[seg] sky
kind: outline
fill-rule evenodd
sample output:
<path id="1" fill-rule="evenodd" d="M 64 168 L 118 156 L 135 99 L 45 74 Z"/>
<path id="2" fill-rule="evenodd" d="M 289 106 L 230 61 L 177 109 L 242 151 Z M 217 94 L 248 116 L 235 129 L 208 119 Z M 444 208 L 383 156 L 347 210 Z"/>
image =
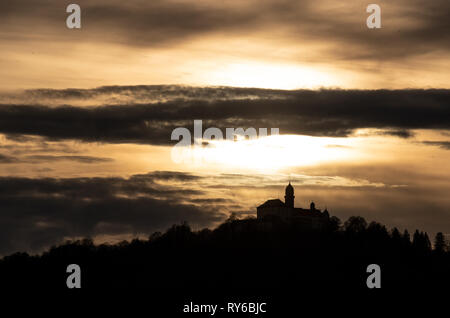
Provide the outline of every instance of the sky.
<path id="1" fill-rule="evenodd" d="M 307 207 L 312 200 L 320 210 L 326 208 L 344 221 L 353 214 L 403 229 L 450 233 L 450 89 L 449 2 L 416 0 L 380 1 L 382 29 L 367 29 L 366 1 L 341 2 L 318 0 L 228 0 L 80 1 L 82 29 L 68 29 L 66 7 L 70 2 L 51 0 L 3 0 L 0 7 L 0 255 L 21 251 L 37 252 L 65 240 L 90 236 L 98 242 L 116 242 L 165 230 L 172 224 L 187 221 L 195 229 L 216 226 L 234 212 L 240 217 L 255 216 L 256 206 L 271 198 L 282 198 L 289 179 L 295 187 L 296 206 Z M 216 126 L 225 136 L 226 128 L 267 128 L 270 136 L 250 140 L 236 137 L 235 141 L 194 139 L 194 120 L 202 120 L 203 130 Z M 190 131 L 192 144 L 198 140 L 201 146 L 193 148 L 183 160 L 175 160 L 172 132 L 181 126 Z M 270 128 L 279 128 L 279 135 L 270 135 Z"/>

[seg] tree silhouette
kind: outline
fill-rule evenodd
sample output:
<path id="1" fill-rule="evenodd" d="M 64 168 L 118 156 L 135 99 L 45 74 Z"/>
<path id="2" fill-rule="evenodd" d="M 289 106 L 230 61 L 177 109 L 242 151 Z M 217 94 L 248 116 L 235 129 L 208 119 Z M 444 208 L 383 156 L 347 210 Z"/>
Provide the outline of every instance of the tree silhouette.
<path id="1" fill-rule="evenodd" d="M 416 230 L 413 236 L 413 240 L 412 245 L 414 250 L 418 253 L 427 253 L 431 251 L 431 243 L 429 239 L 427 234 L 424 232 L 420 232 Z"/>
<path id="2" fill-rule="evenodd" d="M 405 229 L 402 237 L 403 246 L 406 248 L 410 247 L 411 245 L 411 238 L 409 233 L 407 229 Z"/>
<path id="3" fill-rule="evenodd" d="M 391 236 L 394 241 L 398 243 L 400 243 L 402 241 L 402 237 L 400 232 L 397 227 L 394 227 L 392 231 L 391 232 Z"/>
<path id="4" fill-rule="evenodd" d="M 359 233 L 364 231 L 367 227 L 367 223 L 365 219 L 363 217 L 359 216 L 352 216 L 344 223 L 344 227 L 346 232 L 355 233 Z"/>
<path id="5" fill-rule="evenodd" d="M 434 251 L 440 254 L 447 250 L 447 245 L 445 239 L 445 238 L 442 232 L 438 232 L 435 237 L 434 244 Z"/>
<path id="6" fill-rule="evenodd" d="M 335 216 L 331 216 L 329 222 L 329 230 L 332 232 L 338 231 L 341 227 L 341 220 L 337 217 Z"/>
<path id="7" fill-rule="evenodd" d="M 429 238 L 427 233 L 426 232 L 422 232 L 424 244 L 424 248 L 427 252 L 431 250 L 431 242 Z"/>

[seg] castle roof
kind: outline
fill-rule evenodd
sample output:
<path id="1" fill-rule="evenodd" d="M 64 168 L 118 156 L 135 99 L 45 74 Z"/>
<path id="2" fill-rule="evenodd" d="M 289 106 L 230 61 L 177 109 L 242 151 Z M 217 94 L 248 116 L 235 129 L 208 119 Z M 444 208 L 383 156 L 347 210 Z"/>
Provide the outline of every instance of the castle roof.
<path id="1" fill-rule="evenodd" d="M 279 199 L 270 199 L 272 200 L 267 200 L 266 202 L 259 206 L 258 207 L 258 208 L 273 207 L 285 207 L 285 203 L 283 202 Z"/>
<path id="2" fill-rule="evenodd" d="M 310 217 L 313 216 L 318 217 L 322 216 L 322 214 L 320 210 L 315 209 L 315 210 L 300 208 L 294 208 L 296 215 L 301 216 L 306 216 Z"/>

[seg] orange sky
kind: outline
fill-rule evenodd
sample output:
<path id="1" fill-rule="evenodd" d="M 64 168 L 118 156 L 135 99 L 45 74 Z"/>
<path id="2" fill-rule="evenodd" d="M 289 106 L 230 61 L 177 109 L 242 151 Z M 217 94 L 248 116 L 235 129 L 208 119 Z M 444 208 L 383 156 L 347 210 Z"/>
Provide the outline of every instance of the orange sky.
<path id="1" fill-rule="evenodd" d="M 64 4 L 53 0 L 27 2 L 21 0 L 0 4 L 0 89 L 30 88 L 58 88 L 77 87 L 88 88 L 105 85 L 174 84 L 197 85 L 217 85 L 287 89 L 327 87 L 356 88 L 448 88 L 450 84 L 448 77 L 449 69 L 448 28 L 440 18 L 446 1 L 381 1 L 382 15 L 382 28 L 369 30 L 366 25 L 366 2 L 358 0 L 346 3 L 331 1 L 292 0 L 274 1 L 237 1 L 159 0 L 149 3 L 141 1 L 79 1 L 82 11 L 82 29 L 68 30 L 64 22 L 66 16 Z"/>

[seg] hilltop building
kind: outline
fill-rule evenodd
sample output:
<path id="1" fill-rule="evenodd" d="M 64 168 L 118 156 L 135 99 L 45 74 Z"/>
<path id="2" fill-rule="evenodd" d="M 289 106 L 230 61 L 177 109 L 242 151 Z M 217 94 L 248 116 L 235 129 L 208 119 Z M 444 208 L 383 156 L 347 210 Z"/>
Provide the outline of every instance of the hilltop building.
<path id="1" fill-rule="evenodd" d="M 309 209 L 299 208 L 294 207 L 294 199 L 295 199 L 293 186 L 289 183 L 285 190 L 285 202 L 278 199 L 274 199 L 268 200 L 257 208 L 257 219 L 270 219 L 277 218 L 284 221 L 301 223 L 310 228 L 321 228 L 327 225 L 329 220 L 329 213 L 326 208 L 323 212 L 315 208 L 314 202 L 311 202 Z"/>

